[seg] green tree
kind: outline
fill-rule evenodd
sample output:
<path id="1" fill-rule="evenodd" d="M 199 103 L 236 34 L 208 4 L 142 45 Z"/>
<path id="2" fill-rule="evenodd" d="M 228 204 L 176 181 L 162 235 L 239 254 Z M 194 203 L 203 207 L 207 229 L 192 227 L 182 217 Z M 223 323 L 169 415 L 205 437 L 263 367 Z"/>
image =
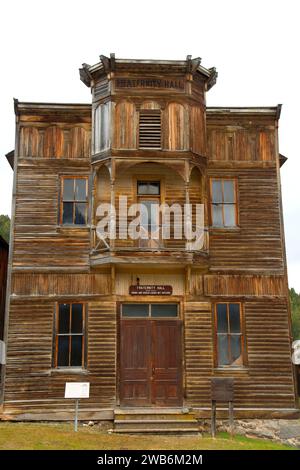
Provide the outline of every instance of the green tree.
<path id="1" fill-rule="evenodd" d="M 296 293 L 295 289 L 291 288 L 289 292 L 290 292 L 291 311 L 292 321 L 292 331 L 293 339 L 295 339 L 293 340 L 300 339 L 300 294 Z"/>
<path id="2" fill-rule="evenodd" d="M 8 242 L 9 242 L 10 234 L 10 220 L 9 216 L 5 215 L 0 215 L 0 235 Z"/>

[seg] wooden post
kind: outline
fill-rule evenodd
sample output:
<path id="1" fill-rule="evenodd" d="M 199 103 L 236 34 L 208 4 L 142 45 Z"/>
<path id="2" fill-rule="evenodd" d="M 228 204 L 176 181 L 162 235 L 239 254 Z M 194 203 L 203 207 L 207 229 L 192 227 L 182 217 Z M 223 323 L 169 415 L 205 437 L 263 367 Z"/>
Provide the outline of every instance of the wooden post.
<path id="1" fill-rule="evenodd" d="M 212 400 L 212 406 L 211 423 L 211 432 L 212 438 L 215 438 L 216 436 L 216 401 L 214 400 Z"/>

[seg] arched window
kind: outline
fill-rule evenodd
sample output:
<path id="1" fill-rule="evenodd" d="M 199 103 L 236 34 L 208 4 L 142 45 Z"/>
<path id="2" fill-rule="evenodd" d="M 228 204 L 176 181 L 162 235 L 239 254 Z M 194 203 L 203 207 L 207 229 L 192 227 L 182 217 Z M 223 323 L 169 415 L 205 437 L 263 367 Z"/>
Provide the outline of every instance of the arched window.
<path id="1" fill-rule="evenodd" d="M 100 104 L 94 111 L 94 138 L 93 147 L 94 153 L 98 153 L 109 148 L 110 144 L 110 124 L 111 106 L 110 102 L 104 104 Z"/>

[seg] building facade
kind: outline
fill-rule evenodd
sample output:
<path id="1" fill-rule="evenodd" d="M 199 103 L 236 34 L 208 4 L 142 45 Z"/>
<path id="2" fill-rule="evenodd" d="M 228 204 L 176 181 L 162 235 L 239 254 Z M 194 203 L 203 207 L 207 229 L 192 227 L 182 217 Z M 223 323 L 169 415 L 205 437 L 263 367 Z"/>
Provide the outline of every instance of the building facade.
<path id="1" fill-rule="evenodd" d="M 6 290 L 7 275 L 8 259 L 8 252 L 9 246 L 5 239 L 0 235 L 0 341 L 3 341 L 4 325 L 5 310 Z M 0 374 L 1 372 L 2 365 L 1 356 L 1 352 L 0 354 Z M 0 382 L 1 384 L 1 379 Z"/>
<path id="2" fill-rule="evenodd" d="M 65 382 L 90 382 L 90 398 L 82 402 L 81 419 L 113 419 L 116 410 L 131 408 L 189 409 L 198 417 L 209 417 L 211 402 L 211 378 L 234 378 L 234 406 L 239 417 L 293 417 L 297 411 L 294 374 L 291 359 L 291 335 L 280 183 L 280 167 L 285 161 L 278 148 L 278 124 L 281 107 L 241 108 L 206 108 L 206 94 L 216 81 L 216 70 L 203 68 L 200 60 L 189 57 L 183 61 L 121 60 L 112 54 L 93 66 L 84 64 L 80 72 L 82 83 L 91 88 L 92 104 L 55 104 L 15 102 L 16 122 L 16 145 L 14 156 L 13 212 L 5 334 L 7 357 L 3 373 L 2 414 L 10 419 L 70 419 L 75 403 L 64 399 Z M 186 219 L 190 229 L 195 227 L 196 205 L 203 208 L 201 241 L 197 244 L 175 234 L 179 221 L 171 214 L 168 223 L 154 207 L 175 205 L 182 209 L 192 207 Z M 139 232 L 147 235 L 137 238 L 128 236 L 127 226 L 135 227 L 132 204 L 141 204 L 149 210 L 140 218 Z M 114 236 L 105 238 L 98 225 L 107 207 L 116 207 L 115 212 L 105 212 Z M 125 200 L 130 208 L 125 215 L 122 204 Z"/>

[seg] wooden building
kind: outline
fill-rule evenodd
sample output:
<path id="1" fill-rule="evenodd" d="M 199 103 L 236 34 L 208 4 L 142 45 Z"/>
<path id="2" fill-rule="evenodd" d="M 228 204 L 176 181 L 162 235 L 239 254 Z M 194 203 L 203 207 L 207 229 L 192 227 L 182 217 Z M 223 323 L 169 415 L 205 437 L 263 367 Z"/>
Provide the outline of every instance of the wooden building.
<path id="1" fill-rule="evenodd" d="M 231 108 L 206 107 L 206 94 L 216 81 L 216 70 L 203 67 L 199 58 L 174 61 L 116 59 L 113 53 L 92 66 L 84 64 L 80 71 L 81 81 L 92 90 L 92 105 L 15 102 L 16 124 L 16 147 L 14 153 L 14 172 L 12 246 L 9 268 L 9 302 L 6 313 L 5 340 L 7 344 L 7 362 L 2 397 L 4 417 L 14 419 L 71 419 L 75 403 L 64 399 L 65 382 L 90 382 L 91 397 L 81 402 L 81 419 L 112 419 L 135 414 L 144 419 L 153 413 L 202 417 L 209 417 L 211 402 L 211 378 L 234 377 L 235 411 L 239 417 L 292 417 L 297 415 L 295 384 L 291 359 L 291 334 L 280 182 L 280 167 L 286 159 L 279 154 L 277 133 L 281 107 Z M 173 230 L 169 239 L 137 240 L 119 236 L 108 241 L 97 237 L 98 205 L 104 203 L 118 205 L 119 196 L 126 196 L 129 203 L 162 204 L 204 204 L 204 229 L 202 247 L 193 247 L 185 239 L 177 239 Z M 158 219 L 153 221 L 159 233 L 162 227 Z M 122 222 L 116 217 L 117 230 Z"/>
<path id="2" fill-rule="evenodd" d="M 8 252 L 9 246 L 5 239 L 0 235 L 0 341 L 3 341 L 4 324 L 5 310 L 6 288 L 7 277 L 8 257 Z M 1 362 L 0 360 L 0 374 L 1 372 Z M 1 378 L 0 381 L 1 383 Z"/>

